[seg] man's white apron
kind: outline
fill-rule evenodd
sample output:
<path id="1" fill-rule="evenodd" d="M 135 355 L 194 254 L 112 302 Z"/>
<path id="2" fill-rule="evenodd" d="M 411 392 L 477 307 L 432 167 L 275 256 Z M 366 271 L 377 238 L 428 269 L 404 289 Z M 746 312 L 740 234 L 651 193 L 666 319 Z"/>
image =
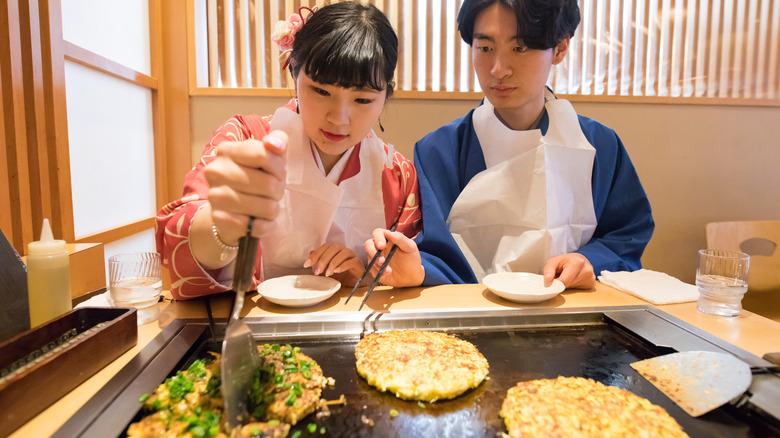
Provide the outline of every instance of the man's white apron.
<path id="1" fill-rule="evenodd" d="M 483 151 L 487 168 L 475 176 L 467 185 L 454 203 L 447 220 L 449 229 L 479 280 L 490 273 L 507 271 L 541 273 L 548 258 L 571 252 L 590 240 L 596 227 L 596 220 L 592 197 L 591 180 L 595 150 L 583 134 L 575 111 L 568 101 L 559 99 L 546 89 L 546 108 L 549 119 L 549 128 L 543 137 L 540 130 L 514 131 L 504 125 L 495 114 L 493 106 L 486 100 L 473 114 L 472 121 Z"/>

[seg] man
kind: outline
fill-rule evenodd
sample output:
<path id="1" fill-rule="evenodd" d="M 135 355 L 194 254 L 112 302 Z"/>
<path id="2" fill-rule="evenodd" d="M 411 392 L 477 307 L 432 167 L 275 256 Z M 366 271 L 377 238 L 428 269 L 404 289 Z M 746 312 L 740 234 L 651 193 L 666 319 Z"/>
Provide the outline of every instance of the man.
<path id="1" fill-rule="evenodd" d="M 557 99 L 545 85 L 551 67 L 563 61 L 580 18 L 576 0 L 465 0 L 457 19 L 462 38 L 472 46 L 475 71 L 486 98 L 477 109 L 426 136 L 415 145 L 414 159 L 420 185 L 423 231 L 416 238 L 424 271 L 423 285 L 450 283 L 472 283 L 495 271 L 542 272 L 547 283 L 557 277 L 568 288 L 593 288 L 596 272 L 641 269 L 640 258 L 654 230 L 650 204 L 625 149 L 614 131 L 593 120 L 577 115 L 568 101 Z M 384 239 L 399 245 L 401 258 L 392 262 L 391 266 L 402 266 L 414 248 L 389 233 L 375 236 L 376 248 L 384 249 Z"/>

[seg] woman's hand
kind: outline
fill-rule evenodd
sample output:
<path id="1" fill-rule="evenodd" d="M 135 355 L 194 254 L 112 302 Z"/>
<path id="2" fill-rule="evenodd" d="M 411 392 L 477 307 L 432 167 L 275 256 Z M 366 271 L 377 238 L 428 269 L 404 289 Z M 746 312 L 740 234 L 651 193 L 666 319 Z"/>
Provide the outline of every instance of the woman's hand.
<path id="1" fill-rule="evenodd" d="M 593 267 L 584 255 L 577 253 L 568 253 L 562 255 L 550 258 L 545 265 L 543 272 L 545 284 L 551 283 L 557 277 L 567 288 L 586 289 L 592 289 L 595 285 L 595 277 Z"/>
<path id="2" fill-rule="evenodd" d="M 382 253 L 370 271 L 375 278 L 391 247 L 388 243 L 398 247 L 380 279 L 380 283 L 395 287 L 408 287 L 421 285 L 425 275 L 420 256 L 416 243 L 402 233 L 396 231 L 392 232 L 386 229 L 374 229 L 373 238 L 366 241 L 365 248 L 370 260 L 380 250 Z"/>
<path id="3" fill-rule="evenodd" d="M 209 185 L 208 198 L 211 209 L 211 217 L 217 228 L 220 239 L 227 244 L 235 245 L 244 234 L 250 217 L 254 217 L 252 234 L 258 237 L 266 233 L 279 212 L 279 202 L 284 193 L 286 173 L 286 153 L 287 135 L 282 131 L 273 131 L 260 141 L 253 139 L 237 142 L 223 142 L 216 149 L 216 158 L 204 168 L 204 175 Z"/>
<path id="4" fill-rule="evenodd" d="M 327 243 L 322 245 L 318 248 L 310 252 L 309 257 L 304 264 L 304 268 L 312 267 L 314 275 L 319 275 L 323 274 L 328 277 L 332 277 L 339 281 L 345 286 L 354 286 L 364 271 L 364 266 L 353 251 L 340 244 L 332 243 Z"/>

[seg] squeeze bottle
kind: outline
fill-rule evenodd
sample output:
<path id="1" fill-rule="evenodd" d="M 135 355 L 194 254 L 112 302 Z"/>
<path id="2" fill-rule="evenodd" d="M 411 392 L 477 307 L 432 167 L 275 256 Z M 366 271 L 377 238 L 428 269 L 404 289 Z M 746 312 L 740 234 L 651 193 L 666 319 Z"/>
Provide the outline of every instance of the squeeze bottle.
<path id="1" fill-rule="evenodd" d="M 27 254 L 27 270 L 30 323 L 32 328 L 57 317 L 71 310 L 72 306 L 70 286 L 69 256 L 64 240 L 54 240 L 48 219 L 44 219 L 40 239 L 29 243 Z"/>

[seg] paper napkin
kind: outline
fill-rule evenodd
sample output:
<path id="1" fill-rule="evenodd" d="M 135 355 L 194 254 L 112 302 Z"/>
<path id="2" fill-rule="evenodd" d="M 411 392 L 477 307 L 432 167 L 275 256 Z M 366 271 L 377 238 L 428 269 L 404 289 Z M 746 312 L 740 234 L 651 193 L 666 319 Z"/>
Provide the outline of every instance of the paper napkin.
<path id="1" fill-rule="evenodd" d="M 697 286 L 682 282 L 676 278 L 664 273 L 645 269 L 631 272 L 625 271 L 616 272 L 602 271 L 598 279 L 602 283 L 608 285 L 656 305 L 696 301 L 699 296 Z"/>
<path id="2" fill-rule="evenodd" d="M 111 307 L 113 306 L 110 299 L 110 293 L 107 289 L 105 292 L 96 295 L 82 302 L 75 306 L 76 308 L 87 307 Z"/>

